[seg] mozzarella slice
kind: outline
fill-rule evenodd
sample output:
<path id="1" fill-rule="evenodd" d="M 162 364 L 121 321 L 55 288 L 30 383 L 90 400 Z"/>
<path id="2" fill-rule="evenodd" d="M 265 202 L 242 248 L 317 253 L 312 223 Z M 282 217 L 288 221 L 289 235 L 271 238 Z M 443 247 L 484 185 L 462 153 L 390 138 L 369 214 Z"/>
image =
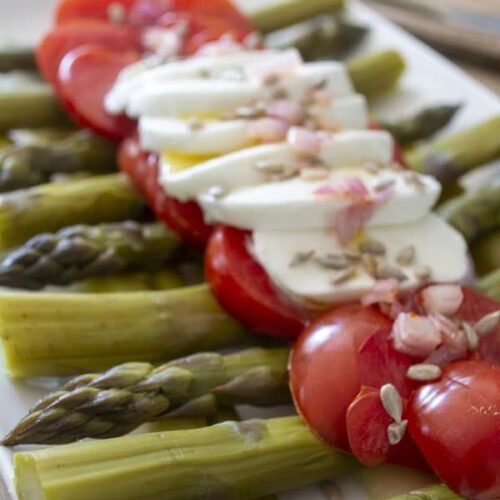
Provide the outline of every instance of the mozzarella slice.
<path id="1" fill-rule="evenodd" d="M 282 144 L 264 145 L 254 147 L 228 154 L 201 164 L 194 168 L 180 173 L 172 174 L 168 165 L 163 165 L 161 179 L 164 189 L 173 196 L 183 201 L 196 199 L 207 192 L 212 186 L 220 186 L 228 193 L 234 190 L 243 189 L 252 186 L 267 184 L 266 178 L 256 167 L 260 162 L 275 163 L 290 165 L 297 161 L 297 156 L 287 142 Z M 388 133 L 379 131 L 346 131 L 334 135 L 331 141 L 324 144 L 320 152 L 320 159 L 331 169 L 348 166 L 359 166 L 366 162 L 371 162 L 383 165 L 390 163 L 392 156 L 392 139 Z M 367 174 L 363 169 L 356 172 L 360 175 Z M 310 192 L 307 188 L 303 193 Z M 313 186 L 309 182 L 307 186 Z"/>
<path id="2" fill-rule="evenodd" d="M 262 184 L 240 188 L 222 197 L 214 197 L 209 193 L 201 195 L 198 199 L 209 222 L 219 222 L 244 229 L 285 231 L 295 229 L 318 229 L 333 226 L 335 219 L 353 202 L 345 198 L 320 196 L 315 192 L 322 187 L 343 179 L 355 177 L 363 180 L 373 196 L 376 195 L 376 186 L 383 182 L 393 182 L 394 193 L 388 201 L 376 208 L 373 217 L 366 223 L 366 227 L 395 224 L 407 224 L 419 220 L 429 212 L 438 199 L 440 192 L 440 185 L 431 177 L 420 177 L 421 184 L 418 188 L 408 182 L 403 171 L 386 170 L 373 177 L 361 167 L 338 168 L 331 170 L 328 181 L 308 182 L 299 177 L 287 180 Z M 224 181 L 213 185 L 221 186 L 224 191 Z"/>
<path id="3" fill-rule="evenodd" d="M 313 258 L 301 264 L 289 265 L 299 253 L 304 254 L 314 251 L 317 257 L 332 255 L 342 255 L 344 248 L 339 244 L 334 233 L 328 230 L 280 231 L 254 231 L 252 240 L 251 251 L 279 289 L 294 300 L 310 306 L 315 304 L 321 307 L 359 299 L 373 288 L 375 280 L 361 265 L 354 266 L 355 273 L 352 278 L 336 285 L 333 281 L 343 272 L 324 268 Z M 409 246 L 415 249 L 415 262 L 407 266 L 398 266 L 408 278 L 400 283 L 403 290 L 415 289 L 421 282 L 417 277 L 418 269 L 427 266 L 431 269 L 431 281 L 444 282 L 460 282 L 468 273 L 467 246 L 462 236 L 434 214 L 429 214 L 419 221 L 408 225 L 371 227 L 365 231 L 365 238 L 383 242 L 387 249 L 386 262 L 396 266 L 396 257 L 401 250 Z"/>
<path id="4" fill-rule="evenodd" d="M 146 85 L 159 84 L 178 79 L 202 79 L 218 77 L 223 73 L 229 70 L 242 68 L 247 63 L 274 57 L 279 53 L 277 51 L 268 50 L 264 51 L 249 51 L 215 57 L 196 57 L 159 65 L 156 57 L 142 60 L 125 68 L 120 74 L 117 81 L 105 99 L 105 108 L 112 114 L 118 114 L 124 112 L 132 95 Z"/>
<path id="5" fill-rule="evenodd" d="M 168 150 L 173 150 L 193 154 L 222 154 L 252 146 L 252 142 L 248 137 L 247 128 L 251 121 L 237 120 L 215 121 L 206 121 L 201 123 L 199 127 L 194 127 L 187 121 L 174 118 L 144 116 L 139 119 L 139 128 L 142 147 L 147 150 L 162 152 Z M 350 96 L 343 99 L 335 99 L 328 107 L 317 110 L 316 119 L 329 124 L 332 130 L 365 128 L 367 120 L 367 116 L 364 97 L 356 96 Z"/>

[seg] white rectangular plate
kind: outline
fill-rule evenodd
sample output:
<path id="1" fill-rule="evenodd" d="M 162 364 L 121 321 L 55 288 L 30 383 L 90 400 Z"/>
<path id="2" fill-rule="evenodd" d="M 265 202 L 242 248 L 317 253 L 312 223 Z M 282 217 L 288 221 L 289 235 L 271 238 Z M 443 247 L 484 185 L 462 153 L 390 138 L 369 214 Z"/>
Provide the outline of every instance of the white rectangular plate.
<path id="1" fill-rule="evenodd" d="M 349 10 L 351 17 L 371 27 L 372 32 L 359 50 L 360 54 L 393 47 L 401 52 L 407 61 L 408 69 L 399 89 L 374 103 L 373 110 L 378 118 L 391 119 L 406 115 L 426 104 L 437 103 L 463 103 L 463 108 L 444 134 L 460 130 L 500 113 L 500 101 L 495 94 L 467 75 L 457 67 L 428 47 L 380 16 L 357 0 L 351 0 Z M 49 23 L 54 0 L 3 0 L 0 24 L 0 42 L 11 41 L 34 43 Z M 45 385 L 30 383 L 12 382 L 5 376 L 0 360 L 0 434 L 4 435 L 26 412 L 35 401 L 54 386 L 52 381 L 46 381 Z M 315 500 L 334 499 L 365 500 L 367 496 L 360 484 L 351 478 L 344 478 L 336 483 L 339 488 L 328 487 L 321 489 L 315 486 L 281 496 L 287 500 Z M 0 447 L 0 476 L 10 493 L 0 491 L 0 500 L 14 500 L 12 459 L 10 450 Z M 385 491 L 386 497 L 403 491 Z M 408 479 L 408 489 L 413 487 L 413 483 Z M 250 0 L 239 0 L 242 4 Z"/>

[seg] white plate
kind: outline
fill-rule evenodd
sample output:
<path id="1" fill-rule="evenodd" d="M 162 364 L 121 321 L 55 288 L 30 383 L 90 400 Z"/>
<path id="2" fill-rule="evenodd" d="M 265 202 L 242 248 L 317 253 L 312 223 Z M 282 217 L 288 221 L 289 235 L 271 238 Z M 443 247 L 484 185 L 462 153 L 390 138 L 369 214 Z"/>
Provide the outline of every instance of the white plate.
<path id="1" fill-rule="evenodd" d="M 408 70 L 399 90 L 373 104 L 377 116 L 392 118 L 407 114 L 425 104 L 436 102 L 460 102 L 465 104 L 458 116 L 444 134 L 465 128 L 500 113 L 500 101 L 497 96 L 431 49 L 377 14 L 357 0 L 352 0 L 349 10 L 353 18 L 371 26 L 372 33 L 360 49 L 360 54 L 387 48 L 397 48 L 404 56 L 408 64 Z M 52 7 L 56 0 L 2 0 L 2 17 L 0 21 L 0 42 L 11 41 L 34 43 L 49 23 Z M 36 399 L 46 392 L 48 388 L 26 383 L 12 383 L 3 373 L 0 360 L 0 434 L 4 435 L 26 412 Z M 16 499 L 12 487 L 13 470 L 10 451 L 0 448 L 0 477 L 9 486 L 10 498 L 0 491 L 0 499 Z M 352 500 L 364 500 L 366 496 L 359 485 L 347 478 L 337 482 L 343 497 Z M 281 496 L 287 500 L 324 500 L 325 496 L 316 486 Z M 250 0 L 239 0 L 244 3 Z"/>

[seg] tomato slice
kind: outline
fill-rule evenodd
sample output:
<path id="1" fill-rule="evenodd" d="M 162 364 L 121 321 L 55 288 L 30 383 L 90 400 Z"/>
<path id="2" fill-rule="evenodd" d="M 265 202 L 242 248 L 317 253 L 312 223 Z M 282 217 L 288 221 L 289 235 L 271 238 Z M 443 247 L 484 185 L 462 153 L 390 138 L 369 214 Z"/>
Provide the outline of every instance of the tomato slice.
<path id="1" fill-rule="evenodd" d="M 466 498 L 481 500 L 492 500 L 500 498 L 500 368 L 483 361 L 462 361 L 446 366 L 442 379 L 438 382 L 425 386 L 418 390 L 410 402 L 408 414 L 410 431 L 413 438 L 434 470 L 443 481 Z"/>
<path id="2" fill-rule="evenodd" d="M 287 340 L 293 340 L 298 336 L 304 325 L 304 315 L 293 306 L 277 292 L 267 274 L 257 261 L 251 255 L 247 247 L 249 233 L 233 228 L 225 226 L 219 226 L 210 239 L 207 249 L 205 265 L 206 275 L 214 294 L 226 311 L 251 330 L 260 333 Z"/>
<path id="3" fill-rule="evenodd" d="M 248 34 L 254 30 L 254 26 L 248 18 L 239 11 L 233 3 L 227 0 L 90 0 L 61 0 L 57 8 L 55 18 L 57 24 L 62 24 L 75 19 L 96 19 L 108 22 L 117 22 L 121 19 L 114 19 L 113 12 L 121 14 L 123 23 L 138 27 L 153 26 L 166 12 L 182 12 L 194 14 L 200 17 L 211 17 L 215 19 L 224 20 L 227 26 Z"/>
<path id="4" fill-rule="evenodd" d="M 137 54 L 129 52 L 123 53 L 112 51 L 96 46 L 81 46 L 69 52 L 64 58 L 59 68 L 57 86 L 60 95 L 69 112 L 78 123 L 112 140 L 118 141 L 131 134 L 136 128 L 136 123 L 125 116 L 113 116 L 107 113 L 104 107 L 104 98 L 107 93 L 114 83 L 119 73 L 123 68 L 137 60 Z"/>
<path id="5" fill-rule="evenodd" d="M 297 407 L 312 430 L 330 445 L 349 451 L 349 444 L 346 425 L 346 414 L 349 406 L 361 390 L 361 373 L 358 352 L 363 343 L 378 331 L 390 329 L 392 321 L 374 307 L 363 307 L 357 303 L 336 308 L 312 323 L 299 337 L 292 351 L 290 365 L 290 376 L 292 393 Z"/>
<path id="6" fill-rule="evenodd" d="M 156 154 L 148 153 L 141 149 L 137 134 L 125 140 L 120 146 L 118 162 L 120 167 L 129 177 L 138 191 L 142 193 L 147 199 L 150 207 L 154 212 L 158 219 L 162 221 L 185 241 L 198 246 L 204 247 L 214 229 L 205 223 L 202 211 L 198 204 L 194 202 L 183 203 L 167 195 L 158 181 L 159 169 L 159 160 Z"/>
<path id="7" fill-rule="evenodd" d="M 60 26 L 54 27 L 43 39 L 37 48 L 37 60 L 39 68 L 46 79 L 55 84 L 57 80 L 60 63 L 66 54 L 76 48 L 86 44 L 98 45 L 108 49 L 123 52 L 134 51 L 138 52 L 142 50 L 140 38 L 135 30 L 125 26 L 117 26 L 94 20 L 79 20 Z"/>

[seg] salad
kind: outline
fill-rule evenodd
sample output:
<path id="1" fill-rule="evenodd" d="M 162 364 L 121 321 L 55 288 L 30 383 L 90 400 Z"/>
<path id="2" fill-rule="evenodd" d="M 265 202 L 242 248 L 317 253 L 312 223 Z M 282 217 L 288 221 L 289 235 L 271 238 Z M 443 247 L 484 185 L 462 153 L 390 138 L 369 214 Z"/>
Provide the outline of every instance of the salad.
<path id="1" fill-rule="evenodd" d="M 0 202 L 0 240 L 9 252 L 0 265 L 0 285 L 34 291 L 53 285 L 66 288 L 32 294 L 11 290 L 0 298 L 1 339 L 8 373 L 15 378 L 77 375 L 38 402 L 4 439 L 3 445 L 64 445 L 15 453 L 16 487 L 20 499 L 259 498 L 368 467 L 397 466 L 429 473 L 428 486 L 400 498 L 464 498 L 491 500 L 500 498 L 500 299 L 495 251 L 484 251 L 497 243 L 500 184 L 495 180 L 480 190 L 455 196 L 462 174 L 499 157 L 498 117 L 458 134 L 421 144 L 453 119 L 457 106 L 435 106 L 397 123 L 381 123 L 369 110 L 370 99 L 396 86 L 405 63 L 395 50 L 343 62 L 334 61 L 312 49 L 322 39 L 331 42 L 362 28 L 324 14 L 343 7 L 339 0 L 266 2 L 246 16 L 228 0 L 60 0 L 52 27 L 36 48 L 36 63 L 47 84 L 22 78 L 37 98 L 45 91 L 46 109 L 39 119 L 53 130 L 15 130 L 10 134 L 2 161 L 5 173 Z M 236 421 L 235 405 L 273 406 L 293 401 L 298 417 Z M 469 248 L 480 263 L 486 277 L 477 281 Z M 85 130 L 68 128 L 68 116 Z M 197 429 L 171 431 L 177 424 Z M 20 128 L 14 117 L 6 128 Z M 115 159 L 121 174 L 112 173 Z"/>

